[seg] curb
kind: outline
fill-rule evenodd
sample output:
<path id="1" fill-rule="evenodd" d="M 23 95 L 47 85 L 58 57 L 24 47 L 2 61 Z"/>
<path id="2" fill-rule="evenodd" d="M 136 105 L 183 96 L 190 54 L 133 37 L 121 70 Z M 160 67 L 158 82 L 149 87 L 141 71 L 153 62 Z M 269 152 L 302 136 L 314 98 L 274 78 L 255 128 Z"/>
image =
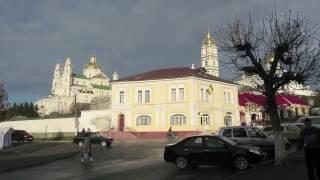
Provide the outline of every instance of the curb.
<path id="1" fill-rule="evenodd" d="M 13 167 L 15 168 L 11 167 L 11 168 L 0 169 L 0 174 L 3 173 L 7 172 L 14 171 L 22 169 L 25 169 L 41 165 L 55 161 L 60 160 L 61 160 L 73 157 L 74 156 L 80 152 L 71 152 L 69 153 L 61 154 L 57 155 L 57 157 L 49 159 L 38 161 L 33 163 L 18 167 Z M 19 160 L 18 158 L 17 160 Z"/>

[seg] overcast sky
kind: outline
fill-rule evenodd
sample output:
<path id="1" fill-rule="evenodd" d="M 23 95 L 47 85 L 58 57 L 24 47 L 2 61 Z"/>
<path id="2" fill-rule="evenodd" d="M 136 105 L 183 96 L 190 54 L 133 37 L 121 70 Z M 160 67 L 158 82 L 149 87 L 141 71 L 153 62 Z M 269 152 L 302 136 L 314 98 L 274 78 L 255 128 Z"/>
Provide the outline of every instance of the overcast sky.
<path id="1" fill-rule="evenodd" d="M 213 34 L 223 28 L 237 16 L 244 19 L 248 18 L 249 11 L 253 14 L 254 21 L 260 21 L 272 11 L 275 6 L 280 13 L 286 13 L 290 10 L 297 11 L 308 18 L 314 23 L 318 23 L 320 19 L 320 0 L 314 0 L 305 1 L 299 0 L 278 0 L 274 2 L 267 0 L 154 0 L 57 0 L 53 1 L 37 0 L 0 0 L 0 54 L 1 58 L 0 75 L 0 81 L 5 84 L 11 102 L 34 101 L 49 94 L 55 64 L 64 62 L 67 56 L 71 57 L 75 72 L 80 73 L 91 55 L 95 55 L 98 61 L 103 67 L 105 73 L 111 78 L 115 69 L 121 77 L 153 69 L 165 67 L 190 66 L 192 62 L 199 66 L 200 62 L 200 43 L 209 26 Z M 228 78 L 226 68 L 220 67 L 223 77 Z M 221 56 L 220 62 L 226 61 L 225 57 Z M 315 29 L 320 33 L 318 25 Z M 320 34 L 316 35 L 320 38 Z"/>

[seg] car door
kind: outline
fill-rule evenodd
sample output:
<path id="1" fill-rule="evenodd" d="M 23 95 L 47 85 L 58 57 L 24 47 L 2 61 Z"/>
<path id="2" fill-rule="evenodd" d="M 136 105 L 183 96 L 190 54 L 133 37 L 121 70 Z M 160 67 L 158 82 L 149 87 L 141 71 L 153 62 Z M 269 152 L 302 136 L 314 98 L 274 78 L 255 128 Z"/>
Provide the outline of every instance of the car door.
<path id="1" fill-rule="evenodd" d="M 272 139 L 268 138 L 267 137 L 262 131 L 257 128 L 253 127 L 247 127 L 248 136 L 249 136 L 248 138 L 250 142 L 249 144 L 252 145 L 260 147 L 266 150 L 272 150 L 274 146 L 274 143 Z"/>
<path id="2" fill-rule="evenodd" d="M 208 136 L 209 137 L 204 137 L 205 143 L 205 147 L 203 155 L 204 155 L 205 163 L 208 164 L 224 164 L 232 161 L 232 153 L 225 142 L 221 141 L 220 139 L 216 137 L 212 137 Z"/>
<path id="3" fill-rule="evenodd" d="M 240 144 L 248 144 L 250 143 L 245 127 L 234 127 L 236 128 L 232 128 L 232 135 L 231 139 L 236 142 Z"/>
<path id="4" fill-rule="evenodd" d="M 178 154 L 186 156 L 191 163 L 203 163 L 205 162 L 204 151 L 204 146 L 203 137 L 190 137 L 192 138 L 188 138 L 184 143 L 180 153 Z"/>
<path id="5" fill-rule="evenodd" d="M 312 122 L 312 126 L 317 127 L 315 128 L 320 128 L 320 117 L 313 117 L 311 118 Z"/>
<path id="6" fill-rule="evenodd" d="M 99 143 L 99 138 L 98 138 L 96 133 L 91 133 L 90 140 L 91 143 L 94 144 L 99 144 L 100 142 Z"/>
<path id="7" fill-rule="evenodd" d="M 299 139 L 300 137 L 300 129 L 298 127 L 291 125 L 288 125 L 284 126 L 284 131 L 283 131 L 284 133 L 283 134 L 287 139 L 291 141 L 295 141 Z"/>

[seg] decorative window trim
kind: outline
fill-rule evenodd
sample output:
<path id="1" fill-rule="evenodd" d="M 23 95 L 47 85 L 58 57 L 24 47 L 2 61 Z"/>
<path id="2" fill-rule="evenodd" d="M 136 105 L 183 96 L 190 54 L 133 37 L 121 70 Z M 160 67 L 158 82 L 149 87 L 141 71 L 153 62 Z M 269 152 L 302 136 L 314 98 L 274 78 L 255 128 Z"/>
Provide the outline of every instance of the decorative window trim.
<path id="1" fill-rule="evenodd" d="M 176 114 L 171 114 L 170 117 L 170 126 L 182 126 L 187 125 L 187 116 L 185 114 L 179 113 L 174 113 Z"/>
<path id="2" fill-rule="evenodd" d="M 150 115 L 140 115 L 136 116 L 136 125 L 139 126 L 151 126 L 152 124 L 152 119 Z"/>
<path id="3" fill-rule="evenodd" d="M 205 113 L 201 115 L 200 118 L 200 122 L 201 126 L 204 126 L 209 125 L 210 127 L 211 123 L 211 115 L 206 113 Z M 207 123 L 204 123 L 205 122 Z"/>
<path id="4" fill-rule="evenodd" d="M 233 122 L 232 123 L 233 119 L 233 116 L 231 114 L 228 114 L 224 115 L 224 125 L 228 126 L 232 126 Z"/>

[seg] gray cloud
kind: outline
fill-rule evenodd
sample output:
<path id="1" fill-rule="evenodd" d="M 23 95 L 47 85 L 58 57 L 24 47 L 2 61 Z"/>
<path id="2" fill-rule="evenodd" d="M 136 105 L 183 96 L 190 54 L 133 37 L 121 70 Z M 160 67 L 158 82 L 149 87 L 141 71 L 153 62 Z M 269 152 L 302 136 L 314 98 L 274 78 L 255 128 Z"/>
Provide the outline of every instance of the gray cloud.
<path id="1" fill-rule="evenodd" d="M 66 56 L 71 56 L 75 71 L 80 72 L 90 56 L 95 54 L 107 74 L 111 76 L 113 71 L 117 70 L 121 77 L 155 68 L 177 66 L 189 66 L 193 62 L 199 64 L 200 43 L 209 26 L 213 32 L 223 28 L 237 16 L 246 20 L 250 11 L 254 15 L 254 21 L 260 21 L 276 7 L 280 13 L 291 10 L 298 11 L 315 23 L 320 21 L 318 9 L 320 2 L 316 0 L 303 1 L 297 0 L 279 0 L 274 4 L 269 1 L 257 0 L 201 0 L 197 1 L 179 0 L 175 1 L 165 0 L 158 1 L 154 0 L 101 1 L 73 0 L 61 0 L 55 1 L 37 0 L 25 1 L 5 0 L 0 2 L 0 53 L 1 57 L 0 76 L 13 100 L 21 100 L 23 96 L 33 100 L 48 94 L 51 84 L 53 69 L 56 63 L 63 63 Z M 225 61 L 222 55 L 221 62 Z M 222 74 L 226 71 L 222 68 Z"/>

